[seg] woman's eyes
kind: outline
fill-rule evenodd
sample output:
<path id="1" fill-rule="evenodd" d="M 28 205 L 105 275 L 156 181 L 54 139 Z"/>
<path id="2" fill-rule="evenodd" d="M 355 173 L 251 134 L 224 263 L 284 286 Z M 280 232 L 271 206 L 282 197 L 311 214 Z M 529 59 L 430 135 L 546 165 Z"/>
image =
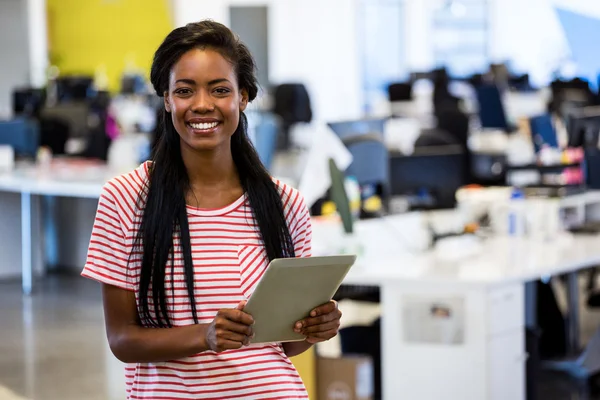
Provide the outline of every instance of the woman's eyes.
<path id="1" fill-rule="evenodd" d="M 181 89 L 176 89 L 174 93 L 178 95 L 184 95 L 182 96 L 190 95 L 194 92 L 191 89 L 187 88 L 179 88 Z M 214 88 L 213 92 L 218 95 L 226 95 L 230 93 L 231 91 L 230 89 L 223 87 L 219 88 Z"/>
<path id="2" fill-rule="evenodd" d="M 221 95 L 227 94 L 231 92 L 228 88 L 217 88 L 213 90 L 215 91 L 214 92 Z"/>

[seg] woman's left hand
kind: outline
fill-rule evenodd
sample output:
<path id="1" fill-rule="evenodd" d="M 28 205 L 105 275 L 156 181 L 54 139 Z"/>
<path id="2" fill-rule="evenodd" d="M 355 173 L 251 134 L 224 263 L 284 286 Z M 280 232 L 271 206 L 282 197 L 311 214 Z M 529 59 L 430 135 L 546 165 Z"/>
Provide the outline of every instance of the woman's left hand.
<path id="1" fill-rule="evenodd" d="M 306 341 L 311 344 L 322 342 L 329 340 L 337 335 L 340 325 L 340 321 L 342 314 L 338 307 L 338 303 L 333 300 L 318 307 L 311 311 L 310 317 L 297 322 L 294 327 L 295 332 L 302 334 L 307 337 Z"/>

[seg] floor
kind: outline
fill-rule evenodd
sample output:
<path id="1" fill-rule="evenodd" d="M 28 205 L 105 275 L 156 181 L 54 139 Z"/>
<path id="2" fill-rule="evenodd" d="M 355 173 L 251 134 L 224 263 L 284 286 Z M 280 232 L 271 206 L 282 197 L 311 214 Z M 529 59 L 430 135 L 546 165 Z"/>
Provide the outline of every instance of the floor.
<path id="1" fill-rule="evenodd" d="M 124 398 L 122 364 L 113 357 L 106 344 L 99 287 L 96 283 L 70 275 L 51 275 L 37 285 L 35 295 L 29 298 L 21 296 L 20 282 L 0 282 L 0 359 L 0 400 L 111 400 Z M 600 394 L 594 393 L 588 396 L 578 395 L 577 386 L 560 375 L 545 373 L 540 384 L 538 400 L 600 400 Z M 581 316 L 582 324 L 582 339 L 587 340 L 600 323 L 600 312 L 584 311 Z"/>
<path id="2" fill-rule="evenodd" d="M 101 400 L 124 399 L 122 364 L 112 356 L 106 344 L 99 284 L 74 276 L 52 276 L 36 287 L 36 294 L 29 298 L 21 296 L 19 282 L 0 283 L 0 390 L 0 400 L 24 399 L 47 400 Z"/>

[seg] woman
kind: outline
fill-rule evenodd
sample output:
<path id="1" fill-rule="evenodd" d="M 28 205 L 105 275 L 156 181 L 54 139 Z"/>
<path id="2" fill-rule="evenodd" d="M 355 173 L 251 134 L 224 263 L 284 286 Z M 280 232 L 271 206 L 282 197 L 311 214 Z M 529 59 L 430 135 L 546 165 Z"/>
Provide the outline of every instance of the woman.
<path id="1" fill-rule="evenodd" d="M 164 126 L 152 160 L 130 173 L 113 179 L 105 185 L 101 196 L 83 276 L 101 281 L 108 339 L 113 354 L 126 364 L 127 398 L 212 399 L 274 399 L 307 398 L 306 390 L 288 357 L 300 354 L 317 342 L 328 340 L 337 334 L 341 315 L 333 301 L 311 311 L 310 317 L 295 324 L 294 329 L 308 337 L 304 342 L 262 345 L 252 345 L 252 318 L 242 310 L 270 260 L 282 257 L 308 257 L 311 250 L 311 232 L 309 212 L 299 192 L 268 176 L 248 138 L 244 109 L 258 95 L 254 62 L 247 48 L 223 25 L 208 20 L 176 29 L 168 35 L 155 54 L 151 71 L 151 81 L 158 95 L 164 97 Z"/>

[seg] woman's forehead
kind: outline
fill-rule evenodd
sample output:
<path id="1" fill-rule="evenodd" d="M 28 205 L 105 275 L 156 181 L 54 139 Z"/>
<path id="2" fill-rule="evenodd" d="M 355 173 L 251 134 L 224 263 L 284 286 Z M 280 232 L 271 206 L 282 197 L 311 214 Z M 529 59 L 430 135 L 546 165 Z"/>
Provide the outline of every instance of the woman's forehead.
<path id="1" fill-rule="evenodd" d="M 219 52 L 209 49 L 193 49 L 183 54 L 179 60 L 174 65 L 171 70 L 170 82 L 173 83 L 180 79 L 194 80 L 198 84 L 206 83 L 225 79 L 235 84 L 235 72 L 231 63 L 222 56 Z"/>

